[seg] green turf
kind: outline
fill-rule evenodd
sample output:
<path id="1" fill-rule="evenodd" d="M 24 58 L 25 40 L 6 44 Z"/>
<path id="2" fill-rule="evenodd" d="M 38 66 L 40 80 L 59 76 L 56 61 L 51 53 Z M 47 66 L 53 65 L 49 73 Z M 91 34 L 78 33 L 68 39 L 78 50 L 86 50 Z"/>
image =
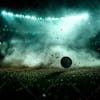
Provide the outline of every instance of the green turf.
<path id="1" fill-rule="evenodd" d="M 48 68 L 50 69 L 45 68 L 41 69 L 37 68 L 6 68 L 0 69 L 0 98 L 4 98 L 1 100 L 5 100 L 3 99 L 8 98 L 11 100 L 27 100 L 25 99 L 32 100 L 99 100 L 100 98 L 100 67 L 85 67 L 81 68 L 71 68 L 67 69 L 55 68 Z"/>

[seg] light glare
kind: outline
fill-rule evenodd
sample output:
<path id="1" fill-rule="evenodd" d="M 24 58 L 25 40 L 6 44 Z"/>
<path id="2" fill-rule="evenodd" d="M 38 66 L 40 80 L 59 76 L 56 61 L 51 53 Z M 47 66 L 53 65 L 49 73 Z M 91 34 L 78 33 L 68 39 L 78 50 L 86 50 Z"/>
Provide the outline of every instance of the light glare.
<path id="1" fill-rule="evenodd" d="M 26 15 L 18 14 L 14 14 L 10 12 L 8 12 L 4 10 L 0 13 L 3 15 L 4 15 L 12 17 L 16 17 L 29 19 L 34 20 L 44 20 L 51 21 L 60 20 L 64 21 L 73 20 L 88 19 L 89 18 L 89 14 L 87 13 L 77 14 L 79 15 L 75 14 L 77 15 L 72 15 L 64 17 L 59 17 L 61 18 L 55 17 L 45 17 L 47 18 L 37 17 L 37 18 L 34 16 Z"/>
<path id="2" fill-rule="evenodd" d="M 2 15 L 6 15 L 6 11 L 3 10 L 1 13 Z"/>
<path id="3" fill-rule="evenodd" d="M 8 12 L 7 15 L 11 17 L 13 16 L 13 13 Z"/>
<path id="4" fill-rule="evenodd" d="M 30 19 L 32 17 L 28 15 L 25 16 L 26 19 Z"/>

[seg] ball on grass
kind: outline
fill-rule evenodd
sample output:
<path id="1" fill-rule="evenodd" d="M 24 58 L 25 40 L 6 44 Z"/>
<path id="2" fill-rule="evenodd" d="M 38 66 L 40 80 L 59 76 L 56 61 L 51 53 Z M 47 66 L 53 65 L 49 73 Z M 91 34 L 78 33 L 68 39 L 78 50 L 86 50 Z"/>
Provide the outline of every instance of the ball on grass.
<path id="1" fill-rule="evenodd" d="M 72 63 L 72 62 L 71 58 L 70 58 L 66 56 L 61 58 L 61 62 L 60 62 L 62 66 L 62 67 L 67 68 L 71 67 Z"/>

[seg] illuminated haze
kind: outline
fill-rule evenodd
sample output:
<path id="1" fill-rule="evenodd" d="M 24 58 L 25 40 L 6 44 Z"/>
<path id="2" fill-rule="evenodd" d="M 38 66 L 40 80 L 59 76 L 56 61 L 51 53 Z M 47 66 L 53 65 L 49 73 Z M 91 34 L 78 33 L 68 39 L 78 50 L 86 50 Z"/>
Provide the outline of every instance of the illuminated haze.
<path id="1" fill-rule="evenodd" d="M 77 12 L 73 11 L 69 13 L 62 15 L 62 17 L 39 17 L 31 16 L 27 15 L 15 14 L 8 12 L 9 13 L 3 11 L 2 14 L 3 17 L 6 23 L 10 28 L 11 29 L 16 29 L 13 31 L 13 35 L 9 40 L 11 47 L 12 45 L 11 50 L 12 52 L 10 54 L 6 54 L 5 52 L 5 57 L 3 61 L 3 63 L 8 64 L 9 62 L 9 64 L 17 66 L 22 65 L 32 67 L 40 66 L 53 67 L 61 67 L 60 63 L 60 59 L 64 56 L 68 56 L 72 59 L 73 63 L 72 67 L 92 66 L 96 65 L 96 66 L 100 65 L 99 61 L 96 57 L 93 51 L 90 50 L 90 48 L 88 48 L 88 43 L 90 38 L 94 36 L 94 33 L 98 32 L 99 28 L 96 28 L 94 24 L 93 25 L 94 21 L 92 18 L 91 13 L 87 11 L 81 12 Z M 17 33 L 17 37 L 16 35 Z"/>

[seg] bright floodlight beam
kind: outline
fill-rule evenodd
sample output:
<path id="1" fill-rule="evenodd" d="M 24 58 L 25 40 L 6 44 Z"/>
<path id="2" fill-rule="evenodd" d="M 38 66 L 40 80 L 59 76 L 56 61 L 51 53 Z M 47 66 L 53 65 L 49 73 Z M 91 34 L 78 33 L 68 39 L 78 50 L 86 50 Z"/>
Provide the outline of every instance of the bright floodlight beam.
<path id="1" fill-rule="evenodd" d="M 25 15 L 19 14 L 15 14 L 11 12 L 8 12 L 4 10 L 1 12 L 1 15 L 6 16 L 19 18 L 31 19 L 34 20 L 32 19 L 36 20 L 36 17 L 35 16 Z M 41 20 L 43 18 L 38 18 L 38 21 L 40 19 Z"/>
<path id="2" fill-rule="evenodd" d="M 80 20 L 85 19 L 85 20 L 89 18 L 89 14 L 87 13 L 83 13 L 81 14 L 75 15 L 64 17 L 66 18 L 62 17 L 59 19 L 64 20 L 69 20 L 73 21 L 74 20 Z"/>
<path id="3" fill-rule="evenodd" d="M 6 15 L 7 13 L 4 9 L 1 13 L 2 15 Z"/>
<path id="4" fill-rule="evenodd" d="M 4 10 L 0 13 L 3 15 L 10 16 L 11 17 L 15 17 L 28 19 L 35 20 L 46 20 L 50 21 L 51 19 L 51 21 L 56 20 L 65 20 L 63 21 L 68 20 L 66 21 L 70 20 L 74 20 L 87 19 L 89 18 L 89 14 L 87 13 L 78 14 L 77 16 L 77 14 L 75 15 L 64 17 L 56 18 L 58 17 L 48 17 L 44 18 L 40 17 L 40 19 L 38 16 L 38 18 L 34 16 L 27 15 L 17 14 L 13 14 L 12 12 L 8 12 Z"/>
<path id="5" fill-rule="evenodd" d="M 4 10 L 0 13 L 4 16 L 10 16 L 11 17 L 15 15 L 11 12 L 7 12 Z"/>
<path id="6" fill-rule="evenodd" d="M 89 18 L 89 14 L 87 13 L 83 13 L 85 14 L 81 14 L 79 17 L 83 19 L 88 19 Z"/>
<path id="7" fill-rule="evenodd" d="M 11 17 L 15 15 L 14 14 L 9 12 L 6 14 Z"/>

